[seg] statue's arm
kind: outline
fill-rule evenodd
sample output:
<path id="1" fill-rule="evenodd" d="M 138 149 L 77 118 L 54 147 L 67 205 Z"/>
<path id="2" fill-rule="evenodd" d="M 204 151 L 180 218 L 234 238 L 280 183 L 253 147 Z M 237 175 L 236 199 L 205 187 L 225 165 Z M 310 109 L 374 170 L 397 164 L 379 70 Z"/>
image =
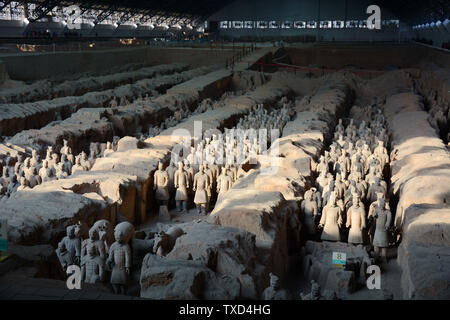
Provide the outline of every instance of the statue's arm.
<path id="1" fill-rule="evenodd" d="M 319 225 L 323 225 L 322 226 L 324 225 L 326 220 L 327 208 L 324 208 L 322 212 L 322 214 Z"/>
<path id="2" fill-rule="evenodd" d="M 346 226 L 347 228 L 351 226 L 352 222 L 351 220 L 352 212 L 352 208 L 350 208 L 347 212 L 347 217 Z"/>
<path id="3" fill-rule="evenodd" d="M 360 217 L 361 215 L 361 229 L 366 228 L 366 223 L 365 212 L 361 212 Z"/>

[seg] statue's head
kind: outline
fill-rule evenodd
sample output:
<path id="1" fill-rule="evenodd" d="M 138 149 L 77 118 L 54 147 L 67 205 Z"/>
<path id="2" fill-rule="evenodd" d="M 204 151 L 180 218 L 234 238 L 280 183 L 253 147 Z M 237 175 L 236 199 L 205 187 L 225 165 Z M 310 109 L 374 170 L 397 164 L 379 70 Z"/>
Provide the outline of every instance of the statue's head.
<path id="1" fill-rule="evenodd" d="M 183 162 L 179 161 L 181 162 L 178 162 L 178 169 L 182 170 L 183 168 Z"/>
<path id="2" fill-rule="evenodd" d="M 99 238 L 99 234 L 97 228 L 92 227 L 89 231 L 89 238 L 94 241 L 98 240 Z"/>
<path id="3" fill-rule="evenodd" d="M 379 202 L 380 207 L 384 208 L 385 204 L 385 199 L 383 193 L 379 193 L 377 194 L 378 200 L 378 204 Z"/>
<path id="4" fill-rule="evenodd" d="M 66 228 L 66 235 L 70 238 L 76 237 L 75 236 L 75 226 L 69 226 L 67 227 Z"/>
<path id="5" fill-rule="evenodd" d="M 360 197 L 358 193 L 356 192 L 354 192 L 353 195 L 353 204 L 357 206 L 360 206 Z"/>
<path id="6" fill-rule="evenodd" d="M 317 299 L 318 298 L 320 297 L 320 285 L 316 282 L 313 279 L 311 282 L 311 296 Z"/>
<path id="7" fill-rule="evenodd" d="M 331 205 L 331 206 L 335 206 L 336 204 L 336 200 L 337 196 L 336 192 L 331 192 L 330 199 L 329 197 L 329 201 Z"/>
<path id="8" fill-rule="evenodd" d="M 158 169 L 161 170 L 163 169 L 163 163 L 162 162 L 158 162 Z"/>
<path id="9" fill-rule="evenodd" d="M 125 236 L 122 230 L 117 230 L 116 228 L 114 235 L 116 241 L 121 244 L 125 243 Z"/>
<path id="10" fill-rule="evenodd" d="M 270 286 L 275 289 L 279 289 L 280 282 L 279 277 L 272 273 L 268 274 L 270 275 Z"/>

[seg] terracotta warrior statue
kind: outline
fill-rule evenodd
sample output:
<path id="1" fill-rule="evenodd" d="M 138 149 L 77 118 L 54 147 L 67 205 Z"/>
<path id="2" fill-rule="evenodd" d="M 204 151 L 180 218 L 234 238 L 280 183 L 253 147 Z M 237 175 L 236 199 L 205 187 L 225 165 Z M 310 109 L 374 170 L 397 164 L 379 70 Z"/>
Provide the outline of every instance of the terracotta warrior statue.
<path id="1" fill-rule="evenodd" d="M 217 186 L 216 190 L 219 196 L 219 197 L 225 193 L 232 188 L 233 181 L 232 180 L 231 176 L 227 174 L 227 171 L 225 167 L 222 167 L 222 169 L 221 173 L 217 178 Z"/>
<path id="2" fill-rule="evenodd" d="M 305 219 L 305 223 L 307 230 L 308 234 L 313 236 L 316 235 L 316 218 L 318 215 L 318 205 L 317 203 L 314 199 L 314 191 L 310 189 L 310 190 L 306 191 L 304 197 L 305 195 L 305 199 L 302 201 L 301 205 L 301 209 L 304 214 Z"/>
<path id="3" fill-rule="evenodd" d="M 286 290 L 280 288 L 280 281 L 278 277 L 272 273 L 270 273 L 270 286 L 265 289 L 263 293 L 263 299 L 266 300 L 288 300 L 289 298 L 287 293 Z"/>
<path id="4" fill-rule="evenodd" d="M 87 283 L 95 284 L 97 282 L 102 282 L 104 279 L 105 268 L 104 261 L 99 254 L 97 246 L 89 242 L 86 249 L 87 253 L 82 261 L 81 266 L 81 280 Z"/>
<path id="5" fill-rule="evenodd" d="M 64 266 L 62 261 L 62 268 L 66 267 L 70 265 L 79 265 L 80 261 L 81 253 L 81 243 L 79 238 L 75 234 L 75 225 L 66 227 L 66 235 L 61 241 L 58 246 L 58 248 L 56 252 L 61 262 L 61 259 L 68 265 Z"/>
<path id="6" fill-rule="evenodd" d="M 375 233 L 373 239 L 373 243 L 376 258 L 380 257 L 380 250 L 381 252 L 381 258 L 385 260 L 387 259 L 387 249 L 389 245 L 388 232 L 390 226 L 391 220 L 391 213 L 386 204 L 385 199 L 381 194 L 378 198 L 377 205 L 373 207 L 375 209 L 369 213 L 369 218 L 372 217 L 375 219 Z"/>
<path id="7" fill-rule="evenodd" d="M 342 210 L 336 203 L 336 194 L 334 191 L 330 196 L 328 203 L 323 209 L 322 216 L 319 224 L 319 228 L 323 228 L 323 231 L 321 237 L 322 240 L 333 241 L 341 241 L 340 230 L 339 230 L 342 224 Z"/>
<path id="8" fill-rule="evenodd" d="M 42 168 L 39 171 L 39 175 L 42 181 L 43 182 L 50 181 L 53 176 L 52 170 L 48 167 L 48 161 L 44 159 Z"/>
<path id="9" fill-rule="evenodd" d="M 72 153 L 72 151 L 70 147 L 68 145 L 68 141 L 64 139 L 63 140 L 63 146 L 60 151 L 61 155 L 63 154 L 67 156 L 68 155 Z"/>
<path id="10" fill-rule="evenodd" d="M 83 259 L 87 254 L 87 249 L 88 245 L 92 244 L 92 245 L 96 246 L 97 251 L 96 249 L 97 255 L 98 255 L 104 260 L 106 260 L 106 252 L 105 243 L 100 238 L 99 231 L 96 227 L 92 227 L 89 231 L 89 238 L 83 241 L 81 247 L 81 257 L 82 261 Z"/>
<path id="11" fill-rule="evenodd" d="M 103 157 L 106 157 L 110 154 L 115 152 L 114 151 L 112 143 L 109 140 L 106 145 L 106 150 L 104 150 L 103 155 Z"/>
<path id="12" fill-rule="evenodd" d="M 206 208 L 208 201 L 207 189 L 209 188 L 209 178 L 203 171 L 203 166 L 199 166 L 199 171 L 194 177 L 193 191 L 195 191 L 194 203 L 196 204 L 197 208 L 198 214 L 202 214 L 202 211 L 206 216 Z"/>
<path id="13" fill-rule="evenodd" d="M 76 156 L 75 165 L 73 165 L 71 175 L 75 174 L 75 172 L 80 171 L 85 171 L 85 169 L 81 164 L 81 160 L 78 156 L 77 158 Z"/>
<path id="14" fill-rule="evenodd" d="M 131 270 L 131 249 L 129 245 L 127 240 L 127 236 L 122 228 L 118 227 L 122 224 L 116 226 L 114 235 L 116 240 L 111 246 L 109 252 L 109 256 L 107 261 L 107 265 L 109 266 L 112 271 L 111 276 L 111 283 L 116 294 L 126 294 L 127 284 L 128 286 L 128 280 Z"/>
<path id="15" fill-rule="evenodd" d="M 311 282 L 311 292 L 307 294 L 300 293 L 300 296 L 301 300 L 320 300 L 321 298 L 321 289 L 319 284 L 313 280 Z"/>
<path id="16" fill-rule="evenodd" d="M 169 181 L 169 177 L 168 173 L 164 170 L 163 169 L 163 165 L 160 161 L 158 164 L 158 170 L 155 172 L 154 177 L 154 190 L 156 190 L 155 197 L 157 201 L 159 206 L 165 205 L 166 206 L 168 205 L 169 195 L 168 189 Z"/>
<path id="17" fill-rule="evenodd" d="M 348 238 L 348 243 L 357 244 L 363 244 L 363 230 L 366 226 L 366 222 L 364 205 L 361 201 L 359 193 L 353 193 L 353 202 L 347 213 L 347 218 L 346 227 L 350 228 Z"/>
<path id="18" fill-rule="evenodd" d="M 174 186 L 176 189 L 176 193 L 175 197 L 177 210 L 180 211 L 187 212 L 188 191 L 189 185 L 189 178 L 188 173 L 184 170 L 182 162 L 178 162 L 178 170 L 174 174 Z"/>

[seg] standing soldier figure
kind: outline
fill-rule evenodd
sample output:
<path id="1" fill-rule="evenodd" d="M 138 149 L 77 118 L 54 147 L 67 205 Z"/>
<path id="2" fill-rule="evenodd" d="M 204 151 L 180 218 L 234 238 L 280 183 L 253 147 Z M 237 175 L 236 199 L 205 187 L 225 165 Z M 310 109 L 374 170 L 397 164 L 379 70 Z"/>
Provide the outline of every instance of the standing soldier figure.
<path id="1" fill-rule="evenodd" d="M 178 169 L 174 175 L 174 185 L 176 189 L 176 193 L 175 197 L 177 210 L 180 211 L 187 212 L 188 189 L 189 187 L 189 180 L 187 172 L 183 168 L 183 163 L 179 161 L 178 165 Z"/>
<path id="2" fill-rule="evenodd" d="M 198 214 L 202 214 L 202 211 L 206 216 L 206 207 L 208 202 L 208 198 L 206 190 L 209 188 L 209 179 L 207 175 L 203 172 L 203 166 L 199 166 L 199 171 L 194 177 L 193 191 L 195 191 L 194 203 L 196 204 L 198 212 Z"/>

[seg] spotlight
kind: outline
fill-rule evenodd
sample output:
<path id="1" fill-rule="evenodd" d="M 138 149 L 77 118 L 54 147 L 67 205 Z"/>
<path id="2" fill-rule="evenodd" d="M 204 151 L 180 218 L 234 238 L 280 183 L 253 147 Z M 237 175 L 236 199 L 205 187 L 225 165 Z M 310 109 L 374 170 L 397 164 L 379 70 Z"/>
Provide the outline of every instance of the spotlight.
<path id="1" fill-rule="evenodd" d="M 27 25 L 29 24 L 29 20 L 26 18 L 24 18 L 23 21 L 24 24 Z"/>

